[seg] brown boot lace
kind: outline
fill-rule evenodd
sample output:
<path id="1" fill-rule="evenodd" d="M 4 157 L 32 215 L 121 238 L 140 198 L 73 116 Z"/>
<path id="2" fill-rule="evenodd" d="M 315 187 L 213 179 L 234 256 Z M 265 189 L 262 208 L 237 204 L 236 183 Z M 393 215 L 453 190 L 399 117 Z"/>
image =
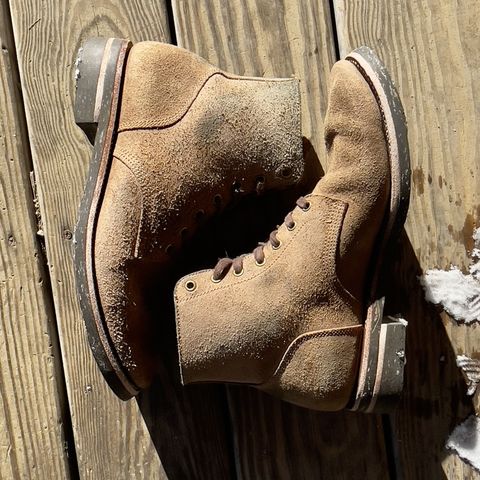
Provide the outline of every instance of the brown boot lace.
<path id="1" fill-rule="evenodd" d="M 228 258 L 223 258 L 219 260 L 213 270 L 212 279 L 213 282 L 220 282 L 226 275 L 231 267 L 233 270 L 233 274 L 239 276 L 243 274 L 243 259 L 246 255 L 241 255 L 234 259 Z M 261 243 L 253 250 L 253 254 L 256 264 L 259 266 L 263 265 L 265 261 L 264 246 L 270 243 L 273 249 L 278 249 L 282 243 L 277 239 L 278 227 L 277 229 L 271 232 L 267 241 Z M 296 201 L 296 205 L 306 212 L 310 207 L 310 202 L 305 197 L 301 197 Z M 292 230 L 296 227 L 292 215 L 293 212 L 289 212 L 285 217 L 284 222 L 288 230 Z"/>

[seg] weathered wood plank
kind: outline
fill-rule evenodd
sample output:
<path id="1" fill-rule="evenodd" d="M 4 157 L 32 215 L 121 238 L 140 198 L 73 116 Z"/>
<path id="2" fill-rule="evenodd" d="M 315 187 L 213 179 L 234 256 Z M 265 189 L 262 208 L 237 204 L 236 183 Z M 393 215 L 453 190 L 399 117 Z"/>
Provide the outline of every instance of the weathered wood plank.
<path id="1" fill-rule="evenodd" d="M 142 396 L 139 402 L 122 403 L 110 391 L 101 377 L 88 347 L 75 289 L 71 248 L 71 238 L 91 152 L 83 133 L 74 124 L 72 109 L 74 94 L 73 67 L 78 46 L 89 36 L 112 36 L 129 38 L 133 41 L 170 39 L 165 2 L 122 1 L 118 0 L 108 1 L 65 0 L 58 2 L 11 0 L 11 8 L 33 158 L 46 243 L 46 250 L 59 331 L 80 474 L 82 478 L 102 479 L 129 478 L 164 478 L 167 474 L 172 478 L 225 478 L 225 471 L 229 469 L 228 450 L 222 436 L 224 419 L 217 413 L 225 403 L 225 398 L 211 390 L 199 399 L 198 394 L 182 392 L 179 385 L 177 365 L 172 366 L 150 393 Z M 202 404 L 193 412 L 194 403 Z"/>
<path id="2" fill-rule="evenodd" d="M 24 117 L 8 3 L 0 2 L 0 257 L 0 478 L 7 479 L 31 478 L 71 478 L 65 446 L 66 437 L 63 424 L 66 401 L 63 391 L 63 381 L 56 329 L 48 284 L 48 273 L 44 271 L 40 246 L 37 240 L 37 224 L 29 175 L 30 163 Z"/>
<path id="3" fill-rule="evenodd" d="M 330 12 L 328 1 L 279 1 L 274 3 L 264 0 L 235 0 L 228 2 L 213 0 L 198 2 L 174 0 L 173 9 L 178 44 L 196 52 L 213 63 L 238 74 L 268 76 L 295 76 L 301 80 L 303 132 L 308 160 L 317 164 L 311 173 L 310 184 L 318 178 L 320 167 L 318 160 L 325 166 L 323 123 L 327 99 L 328 74 L 335 59 L 335 54 Z M 255 391 L 240 387 L 229 388 L 229 404 L 233 430 L 237 473 L 240 478 L 264 479 L 275 478 L 388 478 L 387 465 L 383 434 L 378 417 L 344 413 L 324 414 L 293 407 Z M 262 208 L 249 209 L 248 221 L 244 221 L 245 231 L 235 225 L 230 232 L 243 239 L 251 234 L 253 224 L 262 213 Z M 273 218 L 266 218 L 263 228 L 254 228 L 264 233 L 256 241 L 265 238 L 274 225 L 282 221 L 284 212 Z M 237 242 L 233 249 L 226 249 L 230 253 L 241 247 Z"/>
<path id="4" fill-rule="evenodd" d="M 479 51 L 480 39 L 477 27 L 480 20 L 480 11 L 475 0 L 438 2 L 434 0 L 396 1 L 383 2 L 334 0 L 341 55 L 345 55 L 351 49 L 364 44 L 374 48 L 387 65 L 397 83 L 408 121 L 413 173 L 413 191 L 405 241 L 396 274 L 392 275 L 392 291 L 398 292 L 394 302 L 409 322 L 407 344 L 407 380 L 405 396 L 395 420 L 398 449 L 405 478 L 449 478 L 467 479 L 480 477 L 457 457 L 444 449 L 446 440 L 456 424 L 473 410 L 472 400 L 465 397 L 465 383 L 455 364 L 455 356 L 462 353 L 474 357 L 480 353 L 480 339 L 478 327 L 457 325 L 425 302 L 416 277 L 429 268 L 449 269 L 452 264 L 465 269 L 473 244 L 472 237 L 473 229 L 480 226 L 480 189 L 478 183 L 480 171 L 480 137 L 478 126 L 480 119 Z"/>

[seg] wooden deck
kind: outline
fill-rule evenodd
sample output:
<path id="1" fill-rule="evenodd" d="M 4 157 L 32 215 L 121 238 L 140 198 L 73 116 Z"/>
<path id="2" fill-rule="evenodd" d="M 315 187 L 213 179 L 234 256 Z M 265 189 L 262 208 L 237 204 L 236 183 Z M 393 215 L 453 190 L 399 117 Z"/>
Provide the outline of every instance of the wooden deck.
<path id="1" fill-rule="evenodd" d="M 465 381 L 455 362 L 457 353 L 480 357 L 480 331 L 478 325 L 459 325 L 425 301 L 417 277 L 427 268 L 467 267 L 474 228 L 480 226 L 480 9 L 477 0 L 152 0 L 60 0 L 5 0 L 0 3 L 0 303 L 0 479 L 60 479 L 198 479 L 477 479 L 480 475 L 443 446 L 455 426 L 480 408 L 479 396 L 467 397 Z M 310 143 L 306 153 L 326 168 L 323 145 L 323 118 L 326 107 L 328 73 L 335 60 L 362 43 L 375 49 L 395 78 L 408 118 L 414 184 L 406 231 L 392 277 L 392 306 L 409 321 L 406 392 L 396 414 L 391 417 L 347 413 L 325 414 L 297 408 L 247 388 L 215 386 L 180 387 L 175 359 L 174 336 L 165 341 L 165 368 L 152 390 L 127 403 L 120 402 L 105 385 L 88 347 L 75 290 L 72 259 L 72 236 L 91 151 L 83 134 L 74 124 L 72 110 L 74 94 L 73 67 L 78 46 L 89 36 L 129 37 L 134 42 L 148 39 L 176 43 L 233 72 L 246 75 L 293 76 L 301 79 L 303 134 Z"/>

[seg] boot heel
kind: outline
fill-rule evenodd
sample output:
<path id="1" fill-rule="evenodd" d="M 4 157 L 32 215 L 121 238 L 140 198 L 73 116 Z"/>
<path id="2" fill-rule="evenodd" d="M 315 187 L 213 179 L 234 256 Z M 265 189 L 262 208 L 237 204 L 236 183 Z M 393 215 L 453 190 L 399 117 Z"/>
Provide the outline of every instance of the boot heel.
<path id="1" fill-rule="evenodd" d="M 404 366 L 406 362 L 405 351 L 406 330 L 407 324 L 405 320 L 388 316 L 383 316 L 384 297 L 374 303 L 368 311 L 363 342 L 363 346 L 356 397 L 350 409 L 369 413 L 375 411 L 376 413 L 389 412 L 395 407 L 403 388 Z"/>
<path id="2" fill-rule="evenodd" d="M 85 42 L 78 52 L 75 67 L 76 95 L 74 109 L 75 122 L 85 133 L 92 144 L 95 140 L 101 111 L 111 103 L 112 95 L 114 88 L 115 75 L 111 73 L 122 67 L 126 57 L 122 53 L 128 41 L 115 38 L 91 38 Z M 117 64 L 122 61 L 122 65 Z"/>

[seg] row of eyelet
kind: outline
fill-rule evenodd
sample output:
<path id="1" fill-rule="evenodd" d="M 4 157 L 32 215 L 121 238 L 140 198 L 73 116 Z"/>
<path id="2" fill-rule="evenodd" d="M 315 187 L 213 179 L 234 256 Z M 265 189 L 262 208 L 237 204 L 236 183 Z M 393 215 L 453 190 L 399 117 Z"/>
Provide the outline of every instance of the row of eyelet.
<path id="1" fill-rule="evenodd" d="M 271 245 L 273 250 L 277 250 L 281 247 L 282 243 L 283 242 L 279 241 L 278 245 Z M 307 212 L 311 207 L 311 203 L 307 201 L 307 207 L 301 209 L 305 212 Z M 296 226 L 296 222 L 292 222 L 294 224 L 289 227 L 288 225 L 287 228 L 290 232 L 294 230 Z M 261 262 L 259 262 L 255 260 L 255 264 L 260 267 L 264 265 L 266 260 L 265 259 Z M 243 274 L 243 270 L 242 268 L 242 272 Z"/>
<path id="2" fill-rule="evenodd" d="M 185 283 L 185 287 L 187 291 L 192 292 L 196 289 L 197 285 L 193 280 L 190 280 Z M 233 275 L 237 277 L 242 276 L 244 272 L 244 268 L 238 273 L 233 270 Z M 255 261 L 255 265 L 259 267 L 263 266 L 266 262 L 265 257 L 262 262 Z M 307 201 L 307 206 L 301 209 L 306 213 L 311 207 L 311 203 Z M 275 247 L 272 243 L 272 249 L 277 250 L 279 249 L 282 243 L 279 240 L 279 244 Z M 214 279 L 212 275 L 211 280 L 214 283 L 218 283 L 223 279 Z M 296 223 L 294 222 L 292 226 L 286 228 L 290 231 L 294 230 Z"/>
<path id="3" fill-rule="evenodd" d="M 215 194 L 213 202 L 215 207 L 220 208 L 223 200 L 221 194 Z M 200 222 L 205 215 L 205 210 L 201 209 L 196 212 L 195 217 L 195 221 Z M 234 192 L 239 192 L 242 186 L 241 181 L 235 180 L 232 185 Z M 189 228 L 185 227 L 180 231 L 180 236 L 184 240 L 188 233 L 188 229 Z M 171 253 L 174 247 L 171 243 L 166 247 L 165 251 L 168 255 Z M 257 183 L 265 183 L 265 176 L 259 176 L 255 178 Z"/>
<path id="4" fill-rule="evenodd" d="M 205 215 L 205 211 L 203 209 L 199 209 L 195 214 L 195 219 L 197 223 L 201 221 Z M 216 208 L 220 208 L 221 207 L 222 197 L 219 193 L 214 196 L 214 204 Z M 180 238 L 185 239 L 188 234 L 188 229 L 189 228 L 185 227 L 181 229 L 180 234 Z M 165 248 L 165 254 L 169 254 L 173 251 L 174 245 L 170 244 Z"/>

